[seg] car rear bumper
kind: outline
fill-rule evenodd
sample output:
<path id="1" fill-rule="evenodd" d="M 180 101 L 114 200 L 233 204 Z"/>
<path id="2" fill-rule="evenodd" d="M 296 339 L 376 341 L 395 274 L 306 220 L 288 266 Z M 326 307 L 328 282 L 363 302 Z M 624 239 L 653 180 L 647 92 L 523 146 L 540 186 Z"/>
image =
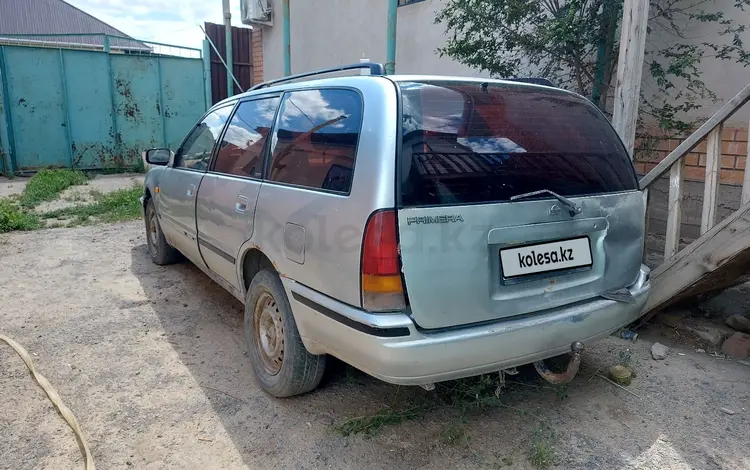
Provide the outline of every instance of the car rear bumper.
<path id="1" fill-rule="evenodd" d="M 644 265 L 637 282 L 628 288 L 635 301 L 628 303 L 599 298 L 551 310 L 490 323 L 436 331 L 419 330 L 407 314 L 373 315 L 337 301 L 287 278 L 283 280 L 302 339 L 309 351 L 315 354 L 331 354 L 373 376 L 390 383 L 405 385 L 421 385 L 492 372 L 533 362 L 569 352 L 572 341 L 579 341 L 589 344 L 602 338 L 639 317 L 645 305 L 650 288 L 649 271 Z"/>

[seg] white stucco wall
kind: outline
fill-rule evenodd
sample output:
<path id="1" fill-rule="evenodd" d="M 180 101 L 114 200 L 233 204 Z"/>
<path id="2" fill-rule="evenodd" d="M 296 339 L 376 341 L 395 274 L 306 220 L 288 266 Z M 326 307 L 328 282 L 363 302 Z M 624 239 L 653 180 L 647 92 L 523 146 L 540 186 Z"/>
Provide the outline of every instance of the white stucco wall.
<path id="1" fill-rule="evenodd" d="M 701 103 L 703 107 L 690 113 L 690 118 L 701 119 L 710 117 L 728 100 L 750 83 L 750 67 L 745 68 L 729 60 L 721 60 L 707 55 L 701 62 L 701 78 L 711 90 L 715 92 L 720 100 L 716 103 L 706 100 Z M 685 38 L 677 38 L 672 31 L 652 25 L 647 41 L 647 49 L 658 50 L 675 42 L 698 44 L 704 42 L 715 43 L 731 41 L 731 36 L 718 37 L 718 31 L 723 27 L 697 21 L 684 19 L 682 25 Z M 743 12 L 734 6 L 735 0 L 714 0 L 709 4 L 699 7 L 711 11 L 722 11 L 738 25 L 750 25 L 750 8 Z M 750 104 L 745 106 L 727 121 L 726 125 L 732 127 L 747 127 L 750 116 Z M 657 89 L 648 70 L 643 70 L 642 92 L 647 96 L 652 95 Z M 750 50 L 750 29 L 740 35 L 746 47 Z"/>
<path id="2" fill-rule="evenodd" d="M 386 50 L 387 0 L 307 0 L 290 2 L 292 74 L 316 69 L 357 62 L 364 56 L 374 62 L 385 62 Z M 452 75 L 482 75 L 468 67 L 436 54 L 436 49 L 444 44 L 445 38 L 443 27 L 432 24 L 435 14 L 443 4 L 442 0 L 427 0 L 398 8 L 396 73 L 414 73 Z M 281 0 L 274 0 L 274 27 L 264 27 L 264 78 L 269 79 L 283 76 L 283 62 Z"/>
<path id="3" fill-rule="evenodd" d="M 376 62 L 385 62 L 386 46 L 387 0 L 302 0 L 290 2 L 291 30 L 291 52 L 292 74 L 333 66 L 358 62 L 362 56 Z M 425 0 L 398 8 L 396 72 L 448 75 L 488 76 L 448 58 L 437 55 L 436 49 L 444 44 L 446 36 L 442 25 L 434 25 L 434 16 L 446 0 Z M 703 79 L 718 96 L 720 101 L 717 105 L 708 103 L 691 117 L 697 118 L 708 117 L 750 81 L 750 69 L 725 61 L 707 58 L 703 65 Z M 281 0 L 273 0 L 274 22 L 273 27 L 263 27 L 264 80 L 283 76 L 283 52 Z M 750 10 L 742 12 L 732 6 L 734 0 L 716 0 L 713 5 L 727 12 L 739 23 L 750 24 Z M 696 41 L 713 40 L 715 33 L 699 23 L 686 25 L 686 35 Z M 731 125 L 746 127 L 750 116 L 750 106 L 747 106 L 730 120 Z M 675 39 L 666 33 L 651 35 L 648 42 L 652 46 Z M 644 92 L 654 87 L 648 80 L 649 72 L 644 70 Z M 750 30 L 742 38 L 750 45 Z"/>

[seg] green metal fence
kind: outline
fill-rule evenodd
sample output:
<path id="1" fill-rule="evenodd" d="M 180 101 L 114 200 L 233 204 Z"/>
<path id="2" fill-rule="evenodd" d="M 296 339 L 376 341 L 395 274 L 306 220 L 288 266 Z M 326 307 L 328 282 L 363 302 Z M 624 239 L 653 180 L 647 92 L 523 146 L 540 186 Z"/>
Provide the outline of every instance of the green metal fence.
<path id="1" fill-rule="evenodd" d="M 24 173 L 47 167 L 67 167 L 83 169 L 101 169 L 133 166 L 138 162 L 143 149 L 159 146 L 174 148 L 207 107 L 201 50 L 105 35 L 37 35 L 0 38 L 0 168 L 5 173 Z"/>

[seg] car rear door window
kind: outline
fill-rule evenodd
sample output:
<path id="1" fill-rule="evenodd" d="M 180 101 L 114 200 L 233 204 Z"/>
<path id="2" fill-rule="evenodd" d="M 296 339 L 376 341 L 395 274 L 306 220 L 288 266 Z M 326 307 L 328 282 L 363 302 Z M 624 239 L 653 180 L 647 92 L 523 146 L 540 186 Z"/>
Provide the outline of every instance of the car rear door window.
<path id="1" fill-rule="evenodd" d="M 275 97 L 241 102 L 231 120 L 225 132 L 215 160 L 213 171 L 227 174 L 260 178 L 263 172 L 264 150 L 273 122 L 280 99 Z"/>
<path id="2" fill-rule="evenodd" d="M 178 151 L 175 158 L 175 166 L 190 169 L 204 171 L 207 169 L 214 147 L 229 116 L 233 107 L 234 106 L 230 105 L 215 110 L 205 116 L 203 120 L 196 126 L 183 143 L 181 147 Z"/>
<path id="3" fill-rule="evenodd" d="M 510 84 L 451 81 L 400 82 L 402 100 L 402 149 L 399 166 L 401 203 L 405 206 L 424 206 L 509 201 L 512 196 L 546 189 L 565 196 L 579 196 L 637 189 L 637 180 L 627 152 L 606 118 L 591 104 L 581 97 L 558 90 Z"/>
<path id="4" fill-rule="evenodd" d="M 361 129 L 363 104 L 360 95 L 353 90 L 337 89 L 321 89 L 289 92 L 285 95 L 281 105 L 280 113 L 270 165 L 268 179 L 277 182 L 337 192 L 346 193 L 350 191 L 358 141 Z"/>

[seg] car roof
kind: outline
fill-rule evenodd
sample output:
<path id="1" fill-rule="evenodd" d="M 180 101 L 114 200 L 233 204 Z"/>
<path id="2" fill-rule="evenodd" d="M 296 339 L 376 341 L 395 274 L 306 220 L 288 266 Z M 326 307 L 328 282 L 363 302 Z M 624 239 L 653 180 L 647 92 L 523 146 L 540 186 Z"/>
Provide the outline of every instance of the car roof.
<path id="1" fill-rule="evenodd" d="M 313 88 L 341 86 L 354 87 L 363 81 L 378 80 L 388 80 L 395 83 L 406 82 L 458 82 L 500 84 L 511 87 L 535 88 L 572 95 L 579 96 L 578 94 L 559 88 L 533 83 L 509 80 L 476 77 L 432 75 L 349 75 L 347 76 L 330 77 L 318 79 L 303 79 L 249 90 L 245 92 L 225 99 L 215 104 L 212 109 L 247 97 L 278 93 L 289 90 L 295 90 Z"/>

